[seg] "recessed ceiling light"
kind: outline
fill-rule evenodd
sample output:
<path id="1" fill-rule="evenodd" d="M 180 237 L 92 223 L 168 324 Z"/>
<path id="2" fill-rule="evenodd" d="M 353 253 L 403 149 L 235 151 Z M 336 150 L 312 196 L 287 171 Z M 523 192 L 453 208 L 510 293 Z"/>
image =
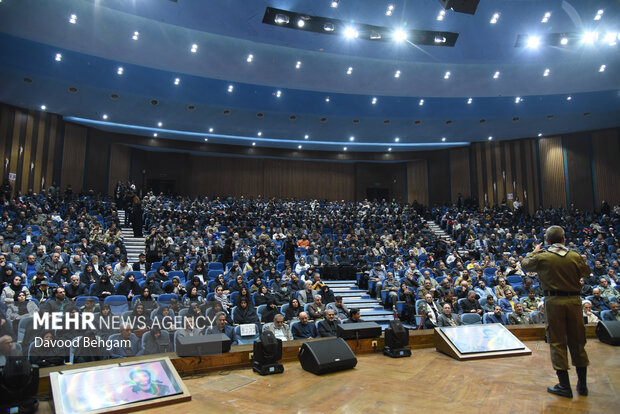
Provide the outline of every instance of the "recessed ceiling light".
<path id="1" fill-rule="evenodd" d="M 69 18 L 69 22 L 72 24 L 76 24 L 77 22 L 77 15 L 75 14 L 71 14 Z"/>
<path id="2" fill-rule="evenodd" d="M 522 102 L 523 99 L 520 97 L 516 97 L 515 99 L 515 103 L 517 103 L 517 104 L 521 102 Z"/>
<path id="3" fill-rule="evenodd" d="M 325 99 L 325 102 L 330 102 L 330 98 L 328 95 Z"/>
<path id="4" fill-rule="evenodd" d="M 290 21 L 289 16 L 284 14 L 276 14 L 274 21 L 277 24 L 288 24 Z"/>
<path id="5" fill-rule="evenodd" d="M 419 106 L 423 106 L 424 104 L 424 99 L 420 99 L 419 102 Z"/>
<path id="6" fill-rule="evenodd" d="M 373 30 L 371 30 L 369 37 L 370 40 L 378 40 L 382 39 L 382 35 L 378 32 Z"/>
<path id="7" fill-rule="evenodd" d="M 435 36 L 434 38 L 434 42 L 437 43 L 445 43 L 447 40 L 445 36 Z"/>
<path id="8" fill-rule="evenodd" d="M 600 66 L 599 71 L 600 72 L 604 72 L 606 68 L 606 65 L 604 64 Z"/>
<path id="9" fill-rule="evenodd" d="M 304 137 L 304 139 L 307 139 L 305 140 L 309 139 L 309 135 L 307 133 Z"/>
<path id="10" fill-rule="evenodd" d="M 253 54 L 249 54 L 246 60 L 249 64 L 250 63 L 252 62 L 254 57 Z"/>
<path id="11" fill-rule="evenodd" d="M 563 45 L 567 45 L 569 41 L 570 40 L 566 37 L 562 37 L 560 41 L 560 44 Z"/>
<path id="12" fill-rule="evenodd" d="M 394 31 L 393 36 L 394 40 L 397 42 L 401 42 L 407 39 L 408 36 L 406 31 L 402 29 L 398 29 Z"/>
<path id="13" fill-rule="evenodd" d="M 296 69 L 300 69 L 302 64 L 302 62 L 301 61 L 297 61 L 296 64 Z"/>
<path id="14" fill-rule="evenodd" d="M 549 19 L 551 16 L 551 12 L 546 12 L 543 17 L 541 21 L 541 23 L 547 23 Z"/>
<path id="15" fill-rule="evenodd" d="M 446 140 L 445 136 L 444 138 L 443 136 L 441 140 L 443 141 L 441 142 L 443 142 L 447 141 Z"/>
<path id="16" fill-rule="evenodd" d="M 468 98 L 467 103 L 468 104 L 472 104 L 473 100 L 472 98 Z"/>
<path id="17" fill-rule="evenodd" d="M 572 100 L 572 96 L 568 96 L 566 99 L 568 100 L 566 101 L 571 101 Z"/>
<path id="18" fill-rule="evenodd" d="M 233 85 L 229 85 L 227 90 L 228 90 L 229 93 L 232 93 L 234 89 L 234 86 Z"/>
<path id="19" fill-rule="evenodd" d="M 490 21 L 490 24 L 496 24 L 500 16 L 500 14 L 501 13 L 498 12 L 494 13 Z"/>
<path id="20" fill-rule="evenodd" d="M 252 146 L 256 146 L 256 142 L 254 142 L 253 141 Z"/>
<path id="21" fill-rule="evenodd" d="M 108 119 L 108 115 L 107 114 L 103 114 L 102 117 L 102 119 L 107 120 Z"/>
<path id="22" fill-rule="evenodd" d="M 394 141 L 397 142 L 401 141 L 400 140 L 400 138 L 399 137 L 395 137 Z"/>
<path id="23" fill-rule="evenodd" d="M 192 44 L 191 47 L 190 51 L 193 53 L 197 53 L 198 47 L 198 45 L 196 44 Z"/>
<path id="24" fill-rule="evenodd" d="M 353 67 L 348 67 L 346 74 L 349 75 L 351 75 L 353 70 Z"/>
<path id="25" fill-rule="evenodd" d="M 339 4 L 339 0 L 332 0 L 330 6 L 333 8 L 337 8 Z"/>
<path id="26" fill-rule="evenodd" d="M 386 10 L 385 15 L 387 16 L 391 16 L 393 13 L 394 9 L 394 5 L 390 4 L 389 4 Z"/>
<path id="27" fill-rule="evenodd" d="M 153 133 L 153 137 L 157 137 L 158 135 L 158 133 Z"/>
<path id="28" fill-rule="evenodd" d="M 493 139 L 492 135 L 491 137 L 490 135 L 488 138 L 489 141 Z"/>
<path id="29" fill-rule="evenodd" d="M 139 33 L 138 31 L 134 31 L 134 32 L 132 36 L 133 41 L 134 40 L 138 40 L 139 38 Z"/>
<path id="30" fill-rule="evenodd" d="M 204 141 L 207 142 L 208 140 L 208 138 L 204 138 Z"/>
<path id="31" fill-rule="evenodd" d="M 214 132 L 214 128 L 212 127 L 210 127 L 208 131 L 210 132 L 208 133 L 213 133 Z"/>
<path id="32" fill-rule="evenodd" d="M 118 67 L 117 70 L 117 74 L 119 75 L 123 75 L 124 72 L 124 68 L 122 67 Z"/>
<path id="33" fill-rule="evenodd" d="M 333 23 L 328 23 L 330 22 L 326 23 L 325 22 L 323 29 L 324 27 L 324 31 L 329 32 L 333 32 L 335 29 L 335 27 Z"/>
<path id="34" fill-rule="evenodd" d="M 355 137 L 354 136 L 350 136 L 349 139 L 349 141 L 354 141 L 355 139 Z"/>
<path id="35" fill-rule="evenodd" d="M 549 76 L 550 72 L 550 69 L 548 68 L 546 68 L 543 74 L 544 78 L 545 77 Z"/>
<path id="36" fill-rule="evenodd" d="M 441 10 L 438 15 L 436 19 L 439 21 L 442 21 L 444 19 L 446 12 L 445 14 L 445 10 Z"/>
<path id="37" fill-rule="evenodd" d="M 283 93 L 279 90 L 278 89 L 275 93 L 275 96 L 278 98 L 280 98 L 282 94 Z"/>
<path id="38" fill-rule="evenodd" d="M 377 98 L 375 97 L 373 97 L 371 101 L 371 104 L 375 105 L 377 102 Z"/>
<path id="39" fill-rule="evenodd" d="M 61 53 L 57 53 L 55 56 L 55 60 L 59 62 L 62 61 L 62 55 Z"/>
<path id="40" fill-rule="evenodd" d="M 41 105 L 40 108 L 43 112 L 44 111 L 47 109 L 46 106 L 47 105 Z"/>
<path id="41" fill-rule="evenodd" d="M 540 45 L 540 37 L 536 36 L 529 36 L 527 39 L 526 43 L 526 47 L 530 48 L 531 49 L 535 49 L 539 47 Z"/>
<path id="42" fill-rule="evenodd" d="M 542 133 L 538 133 L 538 137 L 542 137 L 543 134 Z"/>
<path id="43" fill-rule="evenodd" d="M 388 151 L 391 152 L 392 150 L 391 146 L 390 148 L 389 146 Z"/>
<path id="44" fill-rule="evenodd" d="M 349 26 L 345 28 L 344 33 L 345 38 L 351 39 L 356 38 L 359 36 L 359 32 L 354 28 L 350 26 Z"/>
<path id="45" fill-rule="evenodd" d="M 594 20 L 597 21 L 601 19 L 603 14 L 604 14 L 604 9 L 599 9 L 594 17 Z"/>
<path id="46" fill-rule="evenodd" d="M 262 136 L 262 132 L 260 131 L 258 131 L 257 136 L 261 137 Z"/>
<path id="47" fill-rule="evenodd" d="M 174 81 L 174 85 L 177 86 L 180 84 L 180 78 L 175 78 Z"/>
<path id="48" fill-rule="evenodd" d="M 611 46 L 612 46 L 616 45 L 617 33 L 613 32 L 607 32 L 603 38 L 603 42 L 608 44 Z"/>
<path id="49" fill-rule="evenodd" d="M 298 18 L 297 25 L 299 28 L 303 28 L 305 25 L 305 20 L 301 18 L 299 20 Z"/>
<path id="50" fill-rule="evenodd" d="M 395 78 L 399 78 L 401 74 L 401 71 L 400 70 L 396 70 L 395 74 L 394 75 Z"/>
<path id="51" fill-rule="evenodd" d="M 500 75 L 500 72 L 498 71 L 496 71 L 493 76 L 494 79 L 498 79 Z"/>
<path id="52" fill-rule="evenodd" d="M 588 31 L 589 32 L 585 32 L 582 38 L 583 43 L 589 44 L 593 44 L 598 37 L 598 32 Z"/>
<path id="53" fill-rule="evenodd" d="M 449 79 L 451 75 L 451 72 L 447 71 L 444 76 L 444 79 Z"/>
<path id="54" fill-rule="evenodd" d="M 343 150 L 346 151 L 347 151 L 347 147 L 344 147 Z"/>
<path id="55" fill-rule="evenodd" d="M 298 145 L 298 149 L 302 149 L 302 145 Z"/>
<path id="56" fill-rule="evenodd" d="M 163 124 L 161 121 L 157 123 L 158 128 L 159 127 L 162 127 L 163 125 Z"/>

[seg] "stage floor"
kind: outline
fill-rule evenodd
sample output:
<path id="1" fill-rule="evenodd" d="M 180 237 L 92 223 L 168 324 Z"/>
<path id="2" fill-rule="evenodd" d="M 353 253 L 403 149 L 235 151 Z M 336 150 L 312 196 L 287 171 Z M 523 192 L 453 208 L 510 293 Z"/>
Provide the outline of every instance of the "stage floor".
<path id="1" fill-rule="evenodd" d="M 589 370 L 589 397 L 578 397 L 575 392 L 576 376 L 574 369 L 569 372 L 575 396 L 572 400 L 548 394 L 545 388 L 558 382 L 550 363 L 548 345 L 543 342 L 524 342 L 533 352 L 531 356 L 524 356 L 459 362 L 433 349 L 414 350 L 412 358 L 392 359 L 379 354 L 359 355 L 357 367 L 352 370 L 319 376 L 304 371 L 298 362 L 286 362 L 284 374 L 262 377 L 248 369 L 215 372 L 195 377 L 183 378 L 192 395 L 192 401 L 155 409 L 149 409 L 148 413 L 175 414 L 214 412 L 223 413 L 396 413 L 423 410 L 429 412 L 481 412 L 522 413 L 531 412 L 570 413 L 574 412 L 613 413 L 620 407 L 620 348 L 603 344 L 595 339 L 588 341 L 587 348 L 591 363 Z M 43 413 L 53 412 L 50 403 L 43 402 L 39 410 Z"/>

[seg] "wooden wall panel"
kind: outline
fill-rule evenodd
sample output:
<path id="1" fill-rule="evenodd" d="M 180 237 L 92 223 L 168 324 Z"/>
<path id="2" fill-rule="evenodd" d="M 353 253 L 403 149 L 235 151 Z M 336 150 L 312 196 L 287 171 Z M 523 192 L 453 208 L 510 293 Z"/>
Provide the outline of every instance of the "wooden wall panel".
<path id="1" fill-rule="evenodd" d="M 109 153 L 110 153 L 109 168 L 108 190 L 108 194 L 113 194 L 114 189 L 118 181 L 126 182 L 129 177 L 130 155 L 131 150 L 127 147 L 119 144 L 110 144 Z M 108 152 L 106 151 L 106 157 Z"/>
<path id="2" fill-rule="evenodd" d="M 428 160 L 416 160 L 407 163 L 407 175 L 408 197 L 408 202 L 413 204 L 414 200 L 423 205 L 428 205 L 429 188 L 428 171 Z"/>
<path id="3" fill-rule="evenodd" d="M 566 207 L 566 194 L 563 153 L 562 142 L 561 137 L 540 138 L 539 143 L 541 178 L 543 198 L 542 202 L 544 206 Z"/>
<path id="4" fill-rule="evenodd" d="M 433 151 L 429 153 L 427 157 L 429 164 L 429 180 L 430 198 L 429 203 L 432 205 L 439 205 L 449 203 L 451 202 L 451 192 L 449 164 L 449 151 L 443 150 L 445 151 Z"/>
<path id="5" fill-rule="evenodd" d="M 36 142 L 33 146 L 33 158 L 34 168 L 31 172 L 32 175 L 31 180 L 31 186 L 34 192 L 40 193 L 42 172 L 44 162 L 46 155 L 44 152 L 44 145 L 50 118 L 49 114 L 41 113 L 38 119 L 38 130 L 35 138 Z"/>
<path id="6" fill-rule="evenodd" d="M 462 198 L 466 199 L 471 197 L 470 169 L 469 154 L 469 150 L 468 146 L 463 148 L 453 149 L 449 151 L 450 155 L 450 171 L 451 177 L 450 181 L 451 185 L 451 201 L 456 202 L 458 195 L 461 194 Z"/>
<path id="7" fill-rule="evenodd" d="M 590 209 L 594 208 L 592 179 L 592 170 L 590 160 L 590 138 L 589 134 L 572 134 L 563 137 L 564 150 L 566 154 L 566 160 L 568 173 L 569 193 L 568 202 L 575 205 L 578 209 Z"/>
<path id="8" fill-rule="evenodd" d="M 475 149 L 475 156 L 477 169 L 475 172 L 477 179 L 478 203 L 479 207 L 483 207 L 485 204 L 486 184 L 484 180 L 483 169 L 482 144 L 476 143 L 474 147 Z"/>
<path id="9" fill-rule="evenodd" d="M 106 140 L 98 138 L 95 130 L 91 130 L 89 134 L 87 161 L 85 174 L 86 176 L 86 185 L 85 189 L 91 189 L 95 191 L 95 193 L 105 193 L 107 190 L 106 186 L 108 171 L 108 162 L 109 144 Z"/>
<path id="10" fill-rule="evenodd" d="M 57 118 L 59 117 L 53 116 L 50 123 L 49 130 L 47 131 L 48 137 L 44 144 L 44 154 L 47 154 L 47 160 L 44 161 L 45 170 L 41 181 L 41 185 L 43 188 L 47 188 L 54 183 L 54 176 L 55 166 L 54 162 L 56 158 L 55 152 L 58 147 L 57 143 L 60 139 L 59 134 L 60 131 L 59 122 L 63 122 Z"/>
<path id="11" fill-rule="evenodd" d="M 596 187 L 597 203 L 597 208 L 604 199 L 612 206 L 620 204 L 620 192 L 618 189 L 620 181 L 620 139 L 619 130 L 608 130 L 604 131 L 597 131 L 592 133 L 592 144 Z"/>
<path id="12" fill-rule="evenodd" d="M 75 193 L 79 192 L 83 185 L 84 171 L 84 167 L 86 156 L 87 128 L 73 124 L 66 124 L 64 139 L 62 146 L 62 168 L 60 184 L 63 189 L 70 185 Z"/>
<path id="13" fill-rule="evenodd" d="M 406 198 L 406 163 L 392 163 L 388 164 L 370 163 L 361 163 L 355 163 L 355 199 L 362 200 L 366 198 L 368 188 L 384 188 L 388 189 L 390 199 L 394 199 L 404 202 Z"/>

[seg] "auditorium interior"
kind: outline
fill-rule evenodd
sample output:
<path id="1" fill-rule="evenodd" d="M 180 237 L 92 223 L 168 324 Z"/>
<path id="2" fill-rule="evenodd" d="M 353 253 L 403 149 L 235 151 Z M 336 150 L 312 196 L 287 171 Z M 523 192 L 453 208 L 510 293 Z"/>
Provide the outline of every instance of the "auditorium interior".
<path id="1" fill-rule="evenodd" d="M 84 413 L 145 411 L 212 412 L 394 413 L 412 411 L 613 412 L 620 404 L 620 313 L 620 5 L 611 0 L 0 0 L 0 148 L 6 156 L 0 167 L 0 407 L 12 413 Z M 551 363 L 544 290 L 537 274 L 520 266 L 553 225 L 563 226 L 567 248 L 578 253 L 591 270 L 579 280 L 589 359 L 589 395 L 562 398 L 544 391 L 557 380 Z"/>

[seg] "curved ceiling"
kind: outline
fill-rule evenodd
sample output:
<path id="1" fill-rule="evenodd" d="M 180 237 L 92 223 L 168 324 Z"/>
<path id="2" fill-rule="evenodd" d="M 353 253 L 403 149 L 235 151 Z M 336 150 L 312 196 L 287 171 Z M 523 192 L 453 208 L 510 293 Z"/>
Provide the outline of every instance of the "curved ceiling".
<path id="1" fill-rule="evenodd" d="M 329 0 L 218 1 L 188 0 L 4 0 L 0 2 L 0 100 L 15 105 L 59 113 L 71 121 L 115 131 L 177 139 L 244 145 L 325 150 L 398 151 L 465 145 L 472 141 L 529 137 L 620 126 L 620 56 L 617 43 L 620 30 L 620 8 L 617 1 L 481 0 L 475 16 L 447 11 L 441 21 L 437 18 L 442 9 L 437 0 L 340 0 L 338 8 L 331 8 Z M 397 28 L 457 32 L 459 36 L 454 47 L 419 46 L 408 42 L 376 41 L 283 28 L 262 23 L 267 6 L 359 24 Z M 519 35 L 543 37 L 552 34 L 566 36 L 570 43 L 561 46 L 515 47 Z M 599 33 L 592 45 L 579 40 L 585 32 Z M 385 15 L 389 4 L 393 6 L 392 16 Z M 489 23 L 495 13 L 500 14 L 495 24 Z"/>

